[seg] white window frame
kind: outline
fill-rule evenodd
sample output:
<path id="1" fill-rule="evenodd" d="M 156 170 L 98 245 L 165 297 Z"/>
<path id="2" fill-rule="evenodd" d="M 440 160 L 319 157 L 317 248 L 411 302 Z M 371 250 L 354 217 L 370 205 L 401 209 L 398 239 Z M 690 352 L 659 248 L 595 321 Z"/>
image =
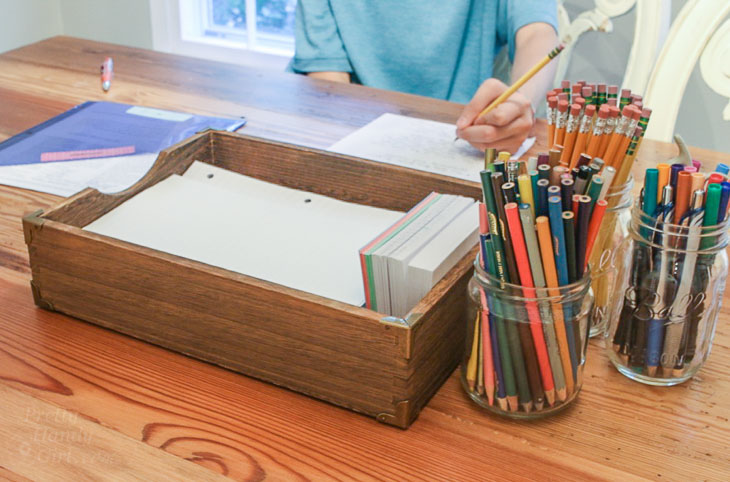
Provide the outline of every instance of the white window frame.
<path id="1" fill-rule="evenodd" d="M 285 68 L 293 54 L 286 49 L 260 45 L 256 41 L 256 22 L 255 3 L 248 0 L 246 13 L 247 25 L 246 34 L 247 42 L 240 42 L 222 38 L 206 37 L 200 30 L 201 22 L 193 22 L 189 20 L 198 16 L 209 16 L 204 0 L 150 0 L 153 45 L 153 49 L 164 52 L 226 62 L 263 69 L 280 71 Z"/>

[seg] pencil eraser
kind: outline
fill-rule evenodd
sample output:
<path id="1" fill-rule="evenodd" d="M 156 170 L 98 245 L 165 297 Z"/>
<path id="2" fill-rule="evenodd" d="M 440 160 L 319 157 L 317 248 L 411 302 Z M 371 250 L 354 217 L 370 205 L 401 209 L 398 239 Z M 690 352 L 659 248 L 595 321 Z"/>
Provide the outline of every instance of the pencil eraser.
<path id="1" fill-rule="evenodd" d="M 570 88 L 571 83 L 570 82 L 569 80 L 565 80 L 561 81 L 561 86 L 563 89 Z"/>
<path id="2" fill-rule="evenodd" d="M 606 101 L 610 106 L 614 107 L 618 106 L 618 100 L 614 97 L 612 97 Z"/>
<path id="3" fill-rule="evenodd" d="M 581 90 L 581 85 L 576 83 L 577 84 L 573 84 L 571 90 L 572 88 L 572 94 L 574 95 L 577 94 L 575 93 L 580 94 Z"/>
<path id="4" fill-rule="evenodd" d="M 642 110 L 637 106 L 633 105 L 634 109 L 632 111 L 631 118 L 634 120 L 638 120 L 640 119 Z"/>
<path id="5" fill-rule="evenodd" d="M 604 119 L 608 118 L 610 106 L 609 106 L 605 104 L 599 108 L 598 113 L 598 117 L 602 119 Z"/>
<path id="6" fill-rule="evenodd" d="M 631 101 L 632 103 L 638 100 L 643 100 L 643 96 L 636 94 L 632 94 L 631 97 Z"/>
<path id="7" fill-rule="evenodd" d="M 652 110 L 649 108 L 643 108 L 642 110 L 641 117 L 648 118 L 651 116 Z"/>
<path id="8" fill-rule="evenodd" d="M 644 129 L 642 127 L 638 126 L 637 126 L 634 132 L 634 137 L 640 138 L 643 134 Z"/>
<path id="9" fill-rule="evenodd" d="M 567 103 L 567 100 L 568 98 L 566 93 L 561 93 L 556 97 L 558 97 L 558 101 L 565 100 Z"/>
<path id="10" fill-rule="evenodd" d="M 575 116 L 579 115 L 581 109 L 581 105 L 576 103 L 575 103 L 571 105 L 570 111 L 570 115 Z"/>
<path id="11" fill-rule="evenodd" d="M 606 93 L 607 88 L 606 84 L 598 84 L 598 92 L 601 93 Z"/>
<path id="12" fill-rule="evenodd" d="M 608 88 L 608 93 L 613 95 L 617 95 L 618 93 L 618 86 L 614 85 L 610 85 Z"/>
<path id="13" fill-rule="evenodd" d="M 641 111 L 642 108 L 643 110 L 643 102 L 641 101 L 636 101 L 631 104 L 633 105 L 639 109 Z"/>
<path id="14" fill-rule="evenodd" d="M 567 100 L 559 100 L 558 103 L 558 110 L 561 112 L 567 112 L 569 105 Z"/>
<path id="15" fill-rule="evenodd" d="M 596 109 L 595 105 L 591 104 L 591 105 L 586 106 L 585 111 L 585 115 L 589 117 L 593 117 L 595 115 Z"/>
<path id="16" fill-rule="evenodd" d="M 558 100 L 556 96 L 552 96 L 548 98 L 548 101 L 549 107 L 555 109 L 557 106 Z"/>
<path id="17" fill-rule="evenodd" d="M 579 105 L 581 109 L 585 106 L 585 99 L 582 97 L 579 96 L 572 99 L 574 104 L 578 104 Z"/>
<path id="18" fill-rule="evenodd" d="M 587 86 L 583 86 L 582 89 L 582 96 L 585 98 L 591 97 L 593 93 L 593 91 L 591 87 Z"/>
<path id="19" fill-rule="evenodd" d="M 631 90 L 629 89 L 622 89 L 621 93 L 621 97 L 624 98 L 631 98 Z"/>
<path id="20" fill-rule="evenodd" d="M 626 105 L 621 112 L 621 113 L 623 116 L 631 118 L 633 110 L 633 106 L 631 105 Z"/>
<path id="21" fill-rule="evenodd" d="M 620 110 L 617 106 L 613 106 L 609 105 L 609 117 L 614 118 L 619 116 Z"/>

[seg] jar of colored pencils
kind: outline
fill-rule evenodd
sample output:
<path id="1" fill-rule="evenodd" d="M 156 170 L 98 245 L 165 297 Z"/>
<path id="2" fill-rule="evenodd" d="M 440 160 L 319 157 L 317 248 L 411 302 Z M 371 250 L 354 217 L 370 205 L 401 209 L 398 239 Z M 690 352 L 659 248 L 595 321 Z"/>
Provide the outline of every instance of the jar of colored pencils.
<path id="1" fill-rule="evenodd" d="M 730 216 L 719 222 L 717 205 L 711 206 L 714 191 L 720 189 L 720 184 L 710 185 L 707 190 L 707 203 L 703 208 L 702 191 L 696 191 L 679 224 L 662 223 L 662 215 L 649 216 L 636 204 L 632 210 L 628 237 L 616 251 L 617 282 L 615 298 L 612 302 L 610 326 L 606 334 L 606 348 L 610 359 L 619 371 L 630 378 L 648 384 L 662 386 L 674 385 L 688 380 L 697 372 L 708 358 L 725 287 L 728 265 L 727 250 Z M 661 207 L 651 212 L 661 212 Z"/>
<path id="2" fill-rule="evenodd" d="M 528 419 L 550 415 L 567 407 L 576 397 L 581 387 L 589 327 L 589 315 L 592 303 L 589 274 L 572 284 L 550 288 L 530 288 L 503 282 L 483 269 L 477 257 L 473 277 L 469 284 L 469 304 L 467 323 L 467 339 L 461 371 L 462 386 L 476 403 L 494 413 L 508 417 Z"/>
<path id="3" fill-rule="evenodd" d="M 602 335 L 607 329 L 610 311 L 609 307 L 611 295 L 614 291 L 616 276 L 616 271 L 613 261 L 613 251 L 628 237 L 628 227 L 631 216 L 632 192 L 634 185 L 633 177 L 629 177 L 628 181 L 622 184 L 610 187 L 605 198 L 607 205 L 604 217 L 589 260 L 591 270 L 592 284 L 595 300 L 590 316 L 591 325 L 590 336 Z"/>

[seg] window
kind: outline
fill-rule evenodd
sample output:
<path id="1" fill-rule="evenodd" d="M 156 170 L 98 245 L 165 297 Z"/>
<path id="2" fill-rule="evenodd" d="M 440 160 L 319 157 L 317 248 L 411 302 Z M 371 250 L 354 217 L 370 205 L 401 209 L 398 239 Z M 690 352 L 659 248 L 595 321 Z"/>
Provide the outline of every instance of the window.
<path id="1" fill-rule="evenodd" d="M 153 29 L 153 45 L 156 50 L 179 54 L 279 70 L 284 68 L 294 53 L 294 25 L 296 0 L 152 0 L 150 4 Z"/>
<path id="2" fill-rule="evenodd" d="M 296 5 L 296 0 L 202 0 L 206 12 L 198 21 L 202 22 L 201 31 L 206 37 L 221 38 L 243 43 L 248 49 L 263 51 L 280 50 L 292 55 L 294 47 L 294 17 Z"/>

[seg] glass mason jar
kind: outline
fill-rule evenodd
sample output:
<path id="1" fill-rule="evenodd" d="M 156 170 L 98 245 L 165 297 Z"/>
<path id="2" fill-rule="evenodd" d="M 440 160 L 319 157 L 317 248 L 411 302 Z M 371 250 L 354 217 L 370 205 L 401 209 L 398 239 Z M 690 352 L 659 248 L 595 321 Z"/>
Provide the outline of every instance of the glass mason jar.
<path id="1" fill-rule="evenodd" d="M 628 237 L 617 250 L 615 256 L 617 282 L 616 293 L 611 308 L 611 322 L 606 335 L 606 348 L 610 359 L 620 372 L 634 380 L 653 385 L 670 386 L 686 381 L 698 371 L 709 355 L 712 341 L 725 287 L 728 265 L 727 252 L 729 218 L 714 226 L 703 227 L 699 222 L 694 226 L 682 226 L 674 224 L 657 224 L 655 219 L 643 213 L 637 203 L 632 210 Z"/>
<path id="2" fill-rule="evenodd" d="M 631 215 L 632 193 L 634 184 L 633 177 L 629 177 L 628 181 L 622 185 L 610 187 L 605 198 L 608 203 L 602 224 L 589 260 L 592 276 L 592 287 L 595 299 L 594 305 L 590 315 L 591 325 L 590 333 L 591 337 L 604 333 L 608 323 L 610 311 L 609 307 L 611 295 L 614 291 L 616 275 L 616 270 L 612 263 L 614 249 L 619 246 L 628 235 L 628 226 Z"/>
<path id="3" fill-rule="evenodd" d="M 589 314 L 592 303 L 589 273 L 577 282 L 557 288 L 528 288 L 503 282 L 481 269 L 477 258 L 473 276 L 468 287 L 469 301 L 467 313 L 467 339 L 461 371 L 462 385 L 472 399 L 481 406 L 497 414 L 515 418 L 534 418 L 553 414 L 568 406 L 580 391 L 589 329 Z"/>

